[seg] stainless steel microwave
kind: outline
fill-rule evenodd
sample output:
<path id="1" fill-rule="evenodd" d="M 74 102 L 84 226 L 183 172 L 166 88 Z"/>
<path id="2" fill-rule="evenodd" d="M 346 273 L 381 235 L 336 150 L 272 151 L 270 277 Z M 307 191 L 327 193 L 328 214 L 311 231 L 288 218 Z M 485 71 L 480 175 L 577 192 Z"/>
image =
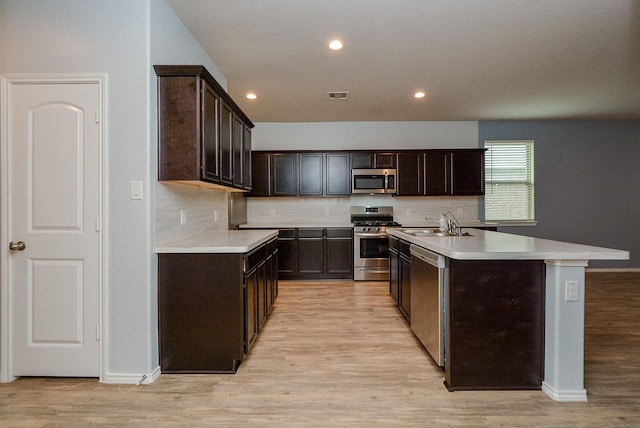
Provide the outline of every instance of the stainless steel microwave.
<path id="1" fill-rule="evenodd" d="M 396 194 L 396 169 L 352 169 L 352 189 L 351 193 L 382 194 Z"/>

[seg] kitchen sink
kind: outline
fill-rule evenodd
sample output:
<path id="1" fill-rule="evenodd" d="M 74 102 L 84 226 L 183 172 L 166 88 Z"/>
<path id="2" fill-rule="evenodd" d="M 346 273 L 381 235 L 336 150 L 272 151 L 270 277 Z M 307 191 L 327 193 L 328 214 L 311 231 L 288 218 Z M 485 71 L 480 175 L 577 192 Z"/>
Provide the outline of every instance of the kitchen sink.
<path id="1" fill-rule="evenodd" d="M 462 235 L 457 235 L 446 231 L 442 231 L 437 228 L 420 228 L 418 229 L 400 229 L 400 232 L 410 235 L 418 237 L 438 237 L 461 236 L 473 236 L 467 233 L 462 233 Z"/>
<path id="2" fill-rule="evenodd" d="M 440 236 L 456 236 L 446 231 L 441 231 L 437 228 L 426 228 L 424 229 L 401 229 L 400 231 L 407 234 L 414 236 L 421 236 L 419 237 L 429 236 L 433 237 Z"/>

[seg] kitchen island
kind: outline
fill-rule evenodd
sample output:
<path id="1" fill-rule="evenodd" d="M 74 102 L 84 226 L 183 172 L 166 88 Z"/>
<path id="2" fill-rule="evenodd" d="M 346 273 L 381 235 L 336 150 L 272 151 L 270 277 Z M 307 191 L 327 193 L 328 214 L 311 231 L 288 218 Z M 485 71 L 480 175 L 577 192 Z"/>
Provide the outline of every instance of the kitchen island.
<path id="1" fill-rule="evenodd" d="M 626 251 L 568 243 L 475 229 L 463 229 L 471 236 L 417 236 L 403 232 L 400 228 L 388 228 L 389 234 L 446 257 L 453 262 L 474 262 L 478 268 L 494 266 L 496 262 L 504 261 L 505 269 L 492 271 L 490 278 L 495 283 L 513 284 L 513 278 L 509 270 L 518 262 L 544 263 L 543 287 L 544 303 L 542 310 L 543 322 L 543 372 L 541 389 L 553 399 L 559 401 L 586 401 L 586 391 L 584 385 L 584 271 L 590 259 L 628 259 L 630 254 Z M 471 299 L 464 304 L 468 311 L 473 311 L 475 302 Z M 466 287 L 475 285 L 473 276 L 466 276 Z M 449 361 L 444 363 L 447 376 L 452 369 Z M 467 341 L 482 341 L 477 337 L 466 337 Z M 498 320 L 502 315 L 496 312 L 493 317 Z"/>

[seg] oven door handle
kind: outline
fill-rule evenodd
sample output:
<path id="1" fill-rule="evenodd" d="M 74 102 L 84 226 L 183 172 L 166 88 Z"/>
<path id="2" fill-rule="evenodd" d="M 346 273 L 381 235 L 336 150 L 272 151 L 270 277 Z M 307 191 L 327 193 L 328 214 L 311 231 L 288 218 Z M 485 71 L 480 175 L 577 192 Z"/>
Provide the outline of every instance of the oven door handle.
<path id="1" fill-rule="evenodd" d="M 357 237 L 387 237 L 390 235 L 387 233 L 355 233 L 354 236 Z"/>

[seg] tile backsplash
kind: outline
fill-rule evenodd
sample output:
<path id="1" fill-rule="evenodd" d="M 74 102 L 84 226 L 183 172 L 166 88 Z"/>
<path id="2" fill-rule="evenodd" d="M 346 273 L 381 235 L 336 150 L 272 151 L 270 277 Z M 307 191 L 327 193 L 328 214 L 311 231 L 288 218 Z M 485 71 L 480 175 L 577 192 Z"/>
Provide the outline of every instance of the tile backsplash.
<path id="1" fill-rule="evenodd" d="M 326 198 L 298 197 L 247 197 L 247 223 L 279 223 L 283 224 L 292 223 L 315 223 L 319 222 L 334 223 L 350 223 L 350 206 L 355 205 L 376 206 L 381 205 L 394 207 L 394 220 L 402 224 L 425 224 L 425 217 L 438 217 L 440 213 L 450 211 L 462 222 L 472 222 L 478 220 L 478 196 L 455 197 L 393 197 L 389 195 L 353 195 L 349 197 Z"/>
<path id="2" fill-rule="evenodd" d="M 218 229 L 226 230 L 228 226 L 228 192 L 200 188 L 195 186 L 162 182 L 156 182 L 155 194 L 156 242 L 166 242 L 196 234 L 205 230 Z M 185 224 L 180 224 L 182 215 Z"/>
<path id="3" fill-rule="evenodd" d="M 424 217 L 438 217 L 440 213 L 450 211 L 462 222 L 473 222 L 478 220 L 478 196 L 455 197 L 393 197 L 389 195 L 353 195 L 349 197 L 246 197 L 247 222 L 251 224 L 276 224 L 280 225 L 309 223 L 350 224 L 350 207 L 354 205 L 375 206 L 394 206 L 394 220 L 404 225 L 423 225 L 429 223 Z M 230 193 L 181 184 L 156 182 L 155 193 L 156 242 L 168 242 L 214 229 L 225 230 L 229 228 L 229 203 Z M 181 225 L 181 216 L 185 223 Z"/>

